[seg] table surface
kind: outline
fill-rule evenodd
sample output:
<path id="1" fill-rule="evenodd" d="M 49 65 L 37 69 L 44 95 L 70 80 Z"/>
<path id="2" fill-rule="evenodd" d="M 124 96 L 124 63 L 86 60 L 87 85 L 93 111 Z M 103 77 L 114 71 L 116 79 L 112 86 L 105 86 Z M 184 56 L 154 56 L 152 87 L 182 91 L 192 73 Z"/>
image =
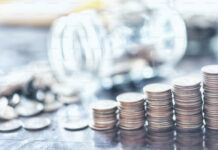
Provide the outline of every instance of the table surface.
<path id="1" fill-rule="evenodd" d="M 12 132 L 6 133 L 0 133 L 0 141 L 1 149 L 19 150 L 40 149 L 52 150 L 55 149 L 66 150 L 71 149 L 75 150 L 102 149 L 161 149 L 165 150 L 172 149 L 197 149 L 195 150 L 204 149 L 218 149 L 218 131 L 205 130 L 205 129 L 193 132 L 177 132 L 173 130 L 171 131 L 160 133 L 151 133 L 146 131 L 146 127 L 138 130 L 129 132 L 124 130 L 115 129 L 107 131 L 95 131 L 89 128 L 78 131 L 68 131 L 63 128 L 63 122 L 73 116 L 76 119 L 81 118 L 85 119 L 88 117 L 87 104 L 90 101 L 90 96 L 89 99 L 83 99 L 82 103 L 65 106 L 54 113 L 46 113 L 39 115 L 42 116 L 52 118 L 52 125 L 45 129 L 40 131 L 28 131 L 22 128 L 22 129 Z M 6 72 L 17 67 L 24 65 L 34 60 L 47 60 L 46 46 L 49 29 L 47 28 L 21 27 L 12 27 L 0 26 L 0 47 L 1 51 L 0 60 L 1 58 L 0 65 L 1 72 Z M 186 57 L 180 62 L 175 69 L 176 74 L 175 76 L 179 75 L 190 74 L 200 75 L 200 68 L 204 65 L 214 63 L 217 61 L 213 54 L 208 56 Z M 160 81 L 163 82 L 168 82 L 171 77 L 167 79 L 161 79 L 157 78 L 152 80 L 143 81 L 135 85 L 125 85 L 108 90 L 102 90 L 92 97 L 91 99 L 96 99 L 96 97 L 105 98 L 115 98 L 117 94 L 127 91 L 141 91 L 142 87 L 147 83 Z M 25 120 L 28 118 L 21 118 L 21 120 Z M 17 59 L 7 59 L 12 57 Z"/>

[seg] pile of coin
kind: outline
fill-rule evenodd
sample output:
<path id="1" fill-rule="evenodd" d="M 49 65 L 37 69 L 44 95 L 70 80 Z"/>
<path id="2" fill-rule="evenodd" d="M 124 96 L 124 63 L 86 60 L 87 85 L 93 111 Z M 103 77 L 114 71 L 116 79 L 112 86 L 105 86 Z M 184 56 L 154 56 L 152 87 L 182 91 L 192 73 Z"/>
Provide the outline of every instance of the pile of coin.
<path id="1" fill-rule="evenodd" d="M 111 129 L 115 127 L 117 123 L 117 102 L 116 102 L 112 100 L 101 100 L 97 101 L 91 105 L 92 112 L 90 126 L 92 129 L 99 130 L 106 130 Z"/>
<path id="2" fill-rule="evenodd" d="M 206 128 L 205 133 L 205 149 L 212 150 L 216 150 L 218 146 L 218 131 L 216 130 L 212 130 L 208 128 Z"/>
<path id="3" fill-rule="evenodd" d="M 117 100 L 119 104 L 119 125 L 120 128 L 128 130 L 133 130 L 138 129 L 145 126 L 145 105 L 144 107 L 145 100 L 144 95 L 140 93 L 132 92 L 128 92 L 130 93 L 124 93 L 117 96 Z"/>
<path id="4" fill-rule="evenodd" d="M 184 130 L 193 130 L 201 128 L 203 124 L 202 109 L 202 99 L 200 89 L 201 88 L 200 81 L 198 78 L 188 77 L 180 77 L 174 80 L 173 81 L 173 88 L 175 104 L 175 105 L 176 125 L 177 129 Z"/>
<path id="5" fill-rule="evenodd" d="M 172 95 L 171 88 L 169 85 L 163 84 L 150 84 L 146 86 L 145 86 L 143 90 L 147 96 L 146 103 L 147 101 L 147 113 L 148 129 L 156 131 L 167 130 L 173 127 L 174 124 L 173 119 L 173 112 Z"/>
<path id="6" fill-rule="evenodd" d="M 203 78 L 203 87 L 204 93 L 203 91 L 204 99 L 204 112 L 205 116 L 206 127 L 211 129 L 218 130 L 218 92 L 218 65 L 210 65 L 202 68 Z"/>

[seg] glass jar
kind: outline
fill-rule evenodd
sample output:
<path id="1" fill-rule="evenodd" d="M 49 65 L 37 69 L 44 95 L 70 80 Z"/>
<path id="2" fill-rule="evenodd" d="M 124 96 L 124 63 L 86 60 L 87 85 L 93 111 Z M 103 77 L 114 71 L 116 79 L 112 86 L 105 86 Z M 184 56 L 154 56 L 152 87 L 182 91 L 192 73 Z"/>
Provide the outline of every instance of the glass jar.
<path id="1" fill-rule="evenodd" d="M 179 15 L 171 6 L 169 1 L 163 0 L 156 3 L 145 0 L 119 0 L 121 1 L 111 2 L 106 8 L 98 10 L 91 10 L 62 17 L 55 21 L 52 27 L 48 52 L 50 63 L 55 75 L 60 82 L 71 85 L 77 88 L 81 88 L 85 86 L 98 85 L 109 88 L 115 85 L 130 81 L 138 81 L 144 79 L 148 79 L 159 75 L 164 76 L 170 73 L 169 69 L 173 67 L 181 58 L 185 52 L 186 44 L 186 31 L 184 23 L 182 19 Z"/>

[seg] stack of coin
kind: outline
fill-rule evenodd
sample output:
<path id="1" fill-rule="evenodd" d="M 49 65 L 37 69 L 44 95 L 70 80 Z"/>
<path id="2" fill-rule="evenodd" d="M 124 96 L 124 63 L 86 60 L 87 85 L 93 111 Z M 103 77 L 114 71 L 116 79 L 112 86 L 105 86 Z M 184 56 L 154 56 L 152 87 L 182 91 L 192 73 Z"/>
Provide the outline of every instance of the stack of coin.
<path id="1" fill-rule="evenodd" d="M 173 112 L 172 95 L 171 88 L 169 85 L 163 84 L 150 84 L 146 86 L 145 86 L 143 90 L 147 96 L 147 114 L 148 128 L 151 130 L 156 131 L 160 131 L 167 130 L 173 127 L 174 124 L 173 119 Z"/>
<path id="2" fill-rule="evenodd" d="M 145 126 L 145 105 L 144 107 L 145 100 L 144 95 L 140 93 L 132 92 L 128 92 L 130 93 L 124 93 L 117 96 L 117 100 L 119 103 L 119 120 L 120 118 L 119 126 L 120 128 L 128 130 L 133 130 L 138 129 Z"/>
<path id="3" fill-rule="evenodd" d="M 173 88 L 175 104 L 176 125 L 176 127 L 180 130 L 193 130 L 201 128 L 203 124 L 202 109 L 202 99 L 200 90 L 201 84 L 200 86 L 201 81 L 197 78 L 189 77 L 179 77 L 173 81 Z"/>
<path id="4" fill-rule="evenodd" d="M 205 117 L 206 127 L 211 129 L 218 130 L 218 92 L 218 65 L 210 65 L 202 68 L 203 77 L 204 101 L 204 111 Z"/>
<path id="5" fill-rule="evenodd" d="M 90 126 L 92 129 L 99 130 L 106 130 L 111 129 L 115 127 L 117 123 L 117 102 L 116 102 L 112 100 L 101 100 L 96 102 L 91 105 L 92 112 Z"/>

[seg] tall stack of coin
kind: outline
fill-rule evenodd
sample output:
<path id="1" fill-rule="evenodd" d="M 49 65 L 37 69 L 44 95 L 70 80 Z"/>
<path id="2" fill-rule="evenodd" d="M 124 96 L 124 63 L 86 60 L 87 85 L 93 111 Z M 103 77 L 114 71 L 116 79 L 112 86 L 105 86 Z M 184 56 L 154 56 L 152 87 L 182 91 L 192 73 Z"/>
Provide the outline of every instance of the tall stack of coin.
<path id="1" fill-rule="evenodd" d="M 115 127 L 117 123 L 117 102 L 116 102 L 112 100 L 99 100 L 91 105 L 92 111 L 91 121 L 90 126 L 92 129 L 99 130 L 106 130 L 111 129 Z"/>
<path id="2" fill-rule="evenodd" d="M 145 86 L 143 90 L 144 90 L 145 94 L 147 94 L 147 114 L 148 128 L 151 130 L 156 131 L 167 130 L 173 127 L 174 124 L 173 119 L 173 112 L 172 95 L 171 88 L 169 85 L 163 84 L 150 84 L 146 86 Z"/>
<path id="3" fill-rule="evenodd" d="M 218 130 L 218 65 L 210 65 L 202 68 L 203 77 L 204 101 L 204 112 L 205 116 L 206 127 L 211 129 Z"/>
<path id="4" fill-rule="evenodd" d="M 201 81 L 197 78 L 189 77 L 179 77 L 173 81 L 173 88 L 175 104 L 176 125 L 177 128 L 181 130 L 193 130 L 201 128 L 203 124 L 202 109 L 202 99 L 200 90 L 201 84 L 200 86 Z"/>
<path id="5" fill-rule="evenodd" d="M 144 95 L 140 93 L 128 92 L 130 93 L 127 93 L 121 94 L 117 96 L 117 100 L 119 103 L 119 120 L 120 118 L 119 126 L 120 128 L 128 130 L 134 130 L 143 127 L 145 124 L 145 105 L 144 107 L 145 100 Z"/>

